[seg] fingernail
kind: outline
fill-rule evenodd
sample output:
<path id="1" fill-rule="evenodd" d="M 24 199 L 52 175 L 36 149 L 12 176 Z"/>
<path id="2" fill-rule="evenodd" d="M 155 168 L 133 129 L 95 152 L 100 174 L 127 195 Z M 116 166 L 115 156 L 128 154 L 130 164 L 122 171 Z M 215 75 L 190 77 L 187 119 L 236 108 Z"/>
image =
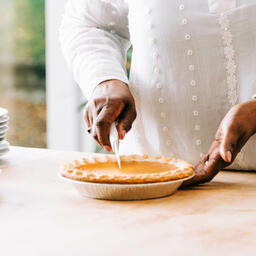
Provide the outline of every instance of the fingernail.
<path id="1" fill-rule="evenodd" d="M 105 151 L 110 152 L 111 151 L 111 147 L 107 146 L 104 146 Z"/>
<path id="2" fill-rule="evenodd" d="M 228 151 L 226 156 L 227 156 L 228 163 L 229 162 L 233 161 L 232 160 L 232 153 L 229 151 Z"/>
<path id="3" fill-rule="evenodd" d="M 124 138 L 126 134 L 126 131 L 124 130 L 122 130 L 121 133 L 121 139 L 125 139 Z"/>

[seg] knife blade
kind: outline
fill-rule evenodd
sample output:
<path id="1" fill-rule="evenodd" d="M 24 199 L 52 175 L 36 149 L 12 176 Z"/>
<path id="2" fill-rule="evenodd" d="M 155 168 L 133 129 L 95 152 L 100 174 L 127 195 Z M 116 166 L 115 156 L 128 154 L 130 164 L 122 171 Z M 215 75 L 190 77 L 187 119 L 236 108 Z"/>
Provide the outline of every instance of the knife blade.
<path id="1" fill-rule="evenodd" d="M 116 122 L 112 123 L 110 130 L 110 141 L 112 149 L 115 154 L 119 168 L 121 169 L 121 163 L 119 153 L 119 139 L 118 132 L 116 126 Z"/>

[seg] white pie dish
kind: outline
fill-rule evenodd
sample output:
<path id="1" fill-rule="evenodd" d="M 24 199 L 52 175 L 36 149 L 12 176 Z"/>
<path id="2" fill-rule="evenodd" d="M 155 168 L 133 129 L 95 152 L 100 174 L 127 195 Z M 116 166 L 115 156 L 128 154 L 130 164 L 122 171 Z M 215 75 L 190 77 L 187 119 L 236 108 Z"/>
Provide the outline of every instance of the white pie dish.
<path id="1" fill-rule="evenodd" d="M 3 126 L 5 127 L 0 127 L 0 134 L 6 133 L 8 130 L 8 126 Z"/>
<path id="2" fill-rule="evenodd" d="M 0 144 L 0 151 L 3 150 L 7 149 L 8 147 L 9 149 L 10 144 L 6 141 L 1 141 Z"/>
<path id="3" fill-rule="evenodd" d="M 0 122 L 0 128 L 7 127 L 8 127 L 8 121 L 4 122 Z"/>
<path id="4" fill-rule="evenodd" d="M 3 108 L 0 108 L 0 117 L 4 116 L 8 114 L 8 110 Z"/>
<path id="5" fill-rule="evenodd" d="M 9 120 L 9 116 L 5 115 L 4 116 L 0 116 L 0 123 L 3 123 L 8 121 Z"/>
<path id="6" fill-rule="evenodd" d="M 0 131 L 0 139 L 2 140 L 6 137 L 7 133 L 8 132 L 6 132 L 1 133 Z"/>
<path id="7" fill-rule="evenodd" d="M 66 178 L 59 174 L 58 176 L 63 180 L 72 183 L 74 186 L 82 196 L 95 199 L 114 200 L 124 201 L 131 200 L 140 200 L 158 198 L 168 196 L 174 194 L 185 180 L 191 179 L 194 175 L 186 178 L 172 181 L 152 183 L 138 184 L 108 184 L 91 182 L 79 181 Z"/>
<path id="8" fill-rule="evenodd" d="M 1 157 L 7 154 L 10 150 L 9 146 L 8 148 L 6 148 L 2 150 L 0 148 L 0 157 Z"/>

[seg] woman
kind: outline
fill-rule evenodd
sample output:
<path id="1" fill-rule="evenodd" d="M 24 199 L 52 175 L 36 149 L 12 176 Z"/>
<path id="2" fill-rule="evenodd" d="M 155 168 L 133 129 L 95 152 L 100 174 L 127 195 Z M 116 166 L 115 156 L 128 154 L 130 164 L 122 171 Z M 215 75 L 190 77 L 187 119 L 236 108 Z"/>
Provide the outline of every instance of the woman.
<path id="1" fill-rule="evenodd" d="M 250 138 L 256 133 L 256 101 L 253 96 L 256 92 L 256 5 L 255 0 L 177 0 L 173 1 L 167 0 L 69 0 L 63 19 L 60 34 L 63 52 L 85 96 L 90 99 L 86 109 L 85 120 L 96 141 L 110 152 L 109 132 L 111 123 L 118 119 L 118 129 L 120 140 L 125 137 L 120 146 L 120 153 L 127 154 L 173 155 L 186 160 L 196 165 L 196 176 L 188 184 L 202 183 L 211 180 L 221 168 L 228 167 L 234 169 L 256 169 L 255 138 Z M 133 52 L 129 81 L 125 69 L 126 52 L 132 44 Z"/>

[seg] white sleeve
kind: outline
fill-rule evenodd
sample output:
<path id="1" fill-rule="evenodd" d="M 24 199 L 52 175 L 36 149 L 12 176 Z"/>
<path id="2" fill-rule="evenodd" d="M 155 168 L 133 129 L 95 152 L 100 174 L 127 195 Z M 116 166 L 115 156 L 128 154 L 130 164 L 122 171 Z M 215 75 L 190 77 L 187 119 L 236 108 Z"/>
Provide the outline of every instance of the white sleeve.
<path id="1" fill-rule="evenodd" d="M 92 92 L 96 85 L 105 80 L 112 79 L 118 79 L 128 84 L 128 80 L 126 70 L 126 55 L 130 45 L 128 25 L 128 9 L 124 0 L 68 0 L 60 28 L 60 37 L 61 47 L 70 69 L 72 70 L 74 78 L 81 88 L 86 98 L 90 97 Z"/>

